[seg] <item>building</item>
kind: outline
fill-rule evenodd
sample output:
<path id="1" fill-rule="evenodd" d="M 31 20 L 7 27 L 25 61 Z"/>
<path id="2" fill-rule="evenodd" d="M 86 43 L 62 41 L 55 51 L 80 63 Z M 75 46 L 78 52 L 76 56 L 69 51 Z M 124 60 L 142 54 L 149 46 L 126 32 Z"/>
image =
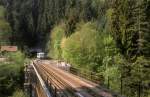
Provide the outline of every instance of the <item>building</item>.
<path id="1" fill-rule="evenodd" d="M 0 49 L 1 52 L 5 51 L 8 52 L 14 52 L 18 51 L 18 47 L 16 46 L 1 46 Z"/>

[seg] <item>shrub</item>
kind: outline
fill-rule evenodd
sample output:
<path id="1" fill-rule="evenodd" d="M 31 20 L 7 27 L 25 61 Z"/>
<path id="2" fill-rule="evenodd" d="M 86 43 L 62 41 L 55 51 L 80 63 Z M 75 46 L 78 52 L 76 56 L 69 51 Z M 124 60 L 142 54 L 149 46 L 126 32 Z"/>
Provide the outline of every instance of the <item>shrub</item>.
<path id="1" fill-rule="evenodd" d="M 13 93 L 13 96 L 10 97 L 29 97 L 26 95 L 25 94 L 22 90 L 18 90 Z"/>
<path id="2" fill-rule="evenodd" d="M 12 94 L 15 90 L 17 88 L 21 88 L 23 84 L 23 78 L 24 80 L 23 72 L 24 74 L 23 68 L 25 60 L 25 58 L 24 54 L 21 53 L 21 52 L 18 52 L 14 53 L 8 53 L 7 56 L 9 59 L 9 61 L 7 62 L 0 63 L 0 96 L 2 97 L 6 97 L 12 95 Z"/>

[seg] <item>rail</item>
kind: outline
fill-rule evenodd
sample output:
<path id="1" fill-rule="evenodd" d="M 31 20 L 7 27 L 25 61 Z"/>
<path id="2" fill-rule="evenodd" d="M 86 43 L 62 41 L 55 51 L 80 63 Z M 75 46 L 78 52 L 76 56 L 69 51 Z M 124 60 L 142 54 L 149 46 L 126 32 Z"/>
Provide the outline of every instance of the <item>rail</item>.
<path id="1" fill-rule="evenodd" d="M 69 86 L 66 82 L 64 82 L 56 76 L 55 75 L 54 73 L 47 70 L 44 66 L 40 66 L 40 70 L 38 67 L 40 65 L 36 66 L 38 65 L 34 65 L 39 69 L 37 70 L 41 73 L 39 74 L 43 76 L 42 77 L 45 81 L 46 85 L 48 86 L 49 90 L 52 94 L 52 96 L 57 97 L 80 97 L 78 96 L 77 96 L 76 91 Z M 61 91 L 61 92 L 58 91 L 62 90 Z M 52 76 L 47 76 L 50 75 Z M 46 72 L 43 72 L 44 71 Z"/>
<path id="2" fill-rule="evenodd" d="M 38 80 L 39 80 L 39 85 L 40 83 L 42 90 L 43 88 L 43 91 L 46 97 L 52 97 L 47 87 L 42 78 L 38 72 L 35 66 L 33 65 L 35 64 L 31 64 L 31 66 L 32 66 L 34 70 Z"/>
<path id="3" fill-rule="evenodd" d="M 48 67 L 41 62 L 43 61 L 34 61 L 32 65 L 32 68 L 33 66 L 35 72 L 38 76 L 37 78 L 42 80 L 42 84 L 41 86 L 45 88 L 42 88 L 42 89 L 47 92 L 43 92 L 47 95 L 46 93 L 50 91 L 51 95 L 50 97 L 100 97 L 100 95 L 105 95 L 106 92 L 106 95 L 113 95 L 111 96 L 107 96 L 110 97 L 124 97 L 120 95 L 117 95 L 117 94 L 110 91 L 109 90 L 102 87 L 98 87 L 98 86 L 94 89 L 99 89 L 97 90 L 93 90 L 90 88 L 86 87 L 82 87 L 82 86 L 81 84 L 82 89 L 82 93 L 78 88 L 73 88 L 72 84 L 69 83 L 61 77 L 59 75 L 61 74 L 59 71 L 58 75 L 55 71 L 55 68 L 52 67 L 48 69 Z M 74 68 L 70 68 L 70 70 L 72 73 L 76 73 L 78 74 L 80 73 L 75 71 L 78 71 Z M 88 78 L 92 78 L 91 79 L 95 77 L 93 73 L 90 74 L 92 75 Z M 82 78 L 84 74 L 85 74 L 87 73 L 83 73 L 83 75 L 79 75 L 77 76 L 82 76 Z M 49 96 L 38 96 L 41 97 L 49 97 Z M 99 91 L 100 88 L 100 91 L 104 91 L 102 92 L 97 92 Z M 88 83 L 89 82 L 85 80 L 85 82 L 86 82 Z M 78 86 L 80 84 L 79 82 Z M 46 86 L 46 91 L 45 89 Z M 44 87 L 43 85 L 44 83 Z M 97 79 L 97 76 L 96 77 Z M 87 95 L 89 96 L 86 96 Z"/>

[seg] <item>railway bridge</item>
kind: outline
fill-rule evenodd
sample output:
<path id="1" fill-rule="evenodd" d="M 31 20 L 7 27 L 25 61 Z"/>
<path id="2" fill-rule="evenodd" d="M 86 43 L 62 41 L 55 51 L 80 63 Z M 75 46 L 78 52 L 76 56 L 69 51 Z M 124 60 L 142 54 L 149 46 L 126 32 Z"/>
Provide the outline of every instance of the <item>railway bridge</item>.
<path id="1" fill-rule="evenodd" d="M 111 91 L 110 90 L 103 87 L 96 83 L 96 80 L 95 82 L 87 80 L 84 76 L 78 76 L 74 74 L 79 72 L 76 72 L 73 68 L 67 69 L 61 68 L 58 66 L 56 61 L 50 61 L 46 62 L 42 60 L 34 60 L 28 65 L 26 65 L 25 72 L 25 81 L 24 86 L 25 90 L 30 96 L 31 97 L 124 97 L 120 95 Z"/>

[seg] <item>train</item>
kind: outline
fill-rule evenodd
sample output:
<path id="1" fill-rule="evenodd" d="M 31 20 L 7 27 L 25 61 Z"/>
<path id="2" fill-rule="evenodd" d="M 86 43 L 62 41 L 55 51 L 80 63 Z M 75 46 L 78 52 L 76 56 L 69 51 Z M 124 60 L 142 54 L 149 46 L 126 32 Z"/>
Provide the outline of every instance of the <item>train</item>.
<path id="1" fill-rule="evenodd" d="M 40 52 L 38 53 L 37 54 L 37 58 L 40 59 L 44 59 L 46 57 L 44 52 Z"/>

